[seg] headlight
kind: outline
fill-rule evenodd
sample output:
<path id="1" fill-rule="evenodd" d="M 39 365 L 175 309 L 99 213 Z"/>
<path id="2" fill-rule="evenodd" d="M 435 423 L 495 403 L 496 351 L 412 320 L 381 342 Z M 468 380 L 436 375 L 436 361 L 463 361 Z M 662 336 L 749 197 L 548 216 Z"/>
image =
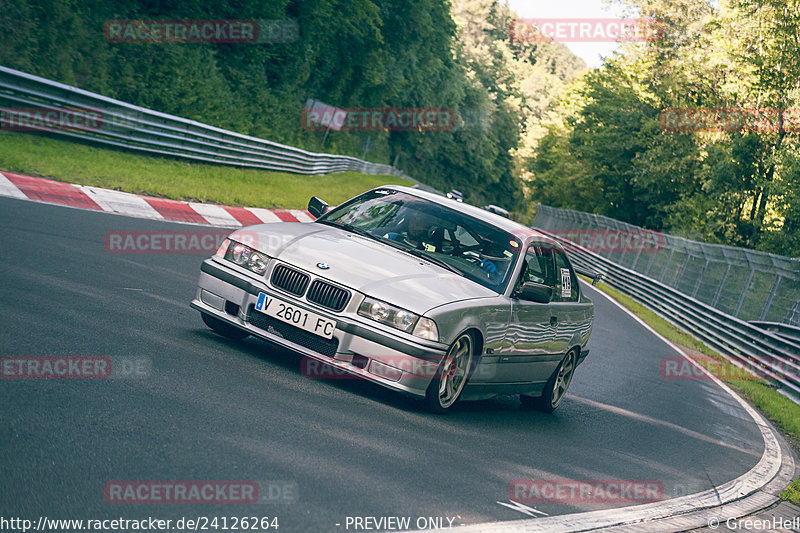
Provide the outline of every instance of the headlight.
<path id="1" fill-rule="evenodd" d="M 400 330 L 428 340 L 438 341 L 438 331 L 434 321 L 425 317 L 420 317 L 416 314 L 379 300 L 367 297 L 359 307 L 358 314 Z"/>
<path id="2" fill-rule="evenodd" d="M 369 298 L 365 298 L 358 310 L 358 314 L 391 326 L 408 333 L 411 332 L 418 318 L 418 316 L 410 312 L 375 299 Z"/>
<path id="3" fill-rule="evenodd" d="M 248 263 L 252 250 L 248 247 L 242 244 L 237 243 L 233 246 L 231 255 L 231 259 L 237 264 L 244 267 Z"/>
<path id="4" fill-rule="evenodd" d="M 232 241 L 226 239 L 225 243 L 228 243 L 227 249 L 224 253 L 224 258 L 245 268 L 259 275 L 265 274 L 269 257 L 265 254 L 258 252 L 243 244 Z M 222 246 L 217 253 L 218 256 L 222 251 Z"/>
<path id="5" fill-rule="evenodd" d="M 257 274 L 262 275 L 266 272 L 267 266 L 267 258 L 258 253 L 253 252 L 250 256 L 248 263 L 248 268 Z"/>
<path id="6" fill-rule="evenodd" d="M 400 310 L 395 312 L 393 319 L 393 325 L 399 329 L 406 331 L 410 330 L 414 325 L 418 317 L 414 314 L 404 310 Z"/>
<path id="7" fill-rule="evenodd" d="M 390 309 L 382 302 L 375 300 L 368 302 L 365 300 L 361 307 L 360 312 L 363 316 L 367 316 L 375 320 L 385 322 L 388 317 L 389 317 Z"/>

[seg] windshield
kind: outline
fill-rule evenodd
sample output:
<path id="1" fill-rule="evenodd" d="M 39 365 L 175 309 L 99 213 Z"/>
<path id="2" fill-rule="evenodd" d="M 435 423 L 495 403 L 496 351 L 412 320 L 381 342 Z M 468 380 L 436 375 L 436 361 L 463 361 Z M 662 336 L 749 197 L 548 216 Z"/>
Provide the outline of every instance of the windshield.
<path id="1" fill-rule="evenodd" d="M 320 218 L 318 222 L 342 227 L 370 237 L 428 260 L 499 293 L 504 290 L 521 246 L 520 240 L 508 232 L 440 204 L 399 191 L 384 189 L 369 192 L 341 206 Z"/>

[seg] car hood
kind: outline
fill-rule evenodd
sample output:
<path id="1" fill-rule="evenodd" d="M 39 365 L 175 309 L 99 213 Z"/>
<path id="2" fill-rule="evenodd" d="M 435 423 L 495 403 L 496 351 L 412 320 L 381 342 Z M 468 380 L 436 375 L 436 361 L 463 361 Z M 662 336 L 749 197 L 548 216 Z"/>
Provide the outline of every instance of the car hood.
<path id="1" fill-rule="evenodd" d="M 475 298 L 496 297 L 497 293 L 466 278 L 387 245 L 342 229 L 313 223 L 273 223 L 243 228 L 231 234 L 229 238 L 249 245 L 273 257 L 307 271 L 373 297 L 421 314 L 432 308 L 451 302 Z M 329 267 L 324 270 L 318 267 L 321 262 Z"/>

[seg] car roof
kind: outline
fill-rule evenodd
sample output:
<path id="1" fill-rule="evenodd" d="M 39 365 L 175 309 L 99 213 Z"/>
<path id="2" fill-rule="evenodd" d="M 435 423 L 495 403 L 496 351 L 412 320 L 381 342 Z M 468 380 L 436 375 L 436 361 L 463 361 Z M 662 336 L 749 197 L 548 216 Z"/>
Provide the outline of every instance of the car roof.
<path id="1" fill-rule="evenodd" d="M 559 245 L 558 243 L 546 235 L 531 228 L 499 215 L 467 203 L 458 202 L 441 195 L 416 188 L 394 185 L 387 185 L 374 190 L 387 189 L 401 191 L 431 201 L 488 223 L 511 233 L 524 242 L 532 238 L 538 241 Z"/>

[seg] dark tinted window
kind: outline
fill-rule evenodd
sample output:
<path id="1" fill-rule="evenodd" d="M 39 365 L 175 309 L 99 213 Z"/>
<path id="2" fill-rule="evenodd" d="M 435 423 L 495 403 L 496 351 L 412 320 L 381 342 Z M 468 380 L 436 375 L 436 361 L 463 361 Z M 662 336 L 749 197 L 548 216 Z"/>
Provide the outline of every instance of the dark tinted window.
<path id="1" fill-rule="evenodd" d="M 410 251 L 439 262 L 468 278 L 499 293 L 503 291 L 508 283 L 515 261 L 521 250 L 521 241 L 508 232 L 491 224 L 450 208 L 449 203 L 443 204 L 390 189 L 379 189 L 365 194 L 340 206 L 318 219 L 319 223 L 330 224 L 367 235 L 394 247 Z"/>
<path id="2" fill-rule="evenodd" d="M 533 282 L 547 285 L 555 289 L 555 267 L 553 261 L 553 250 L 547 245 L 536 244 L 529 247 L 526 253 L 525 259 L 527 265 L 522 274 L 521 282 Z"/>

